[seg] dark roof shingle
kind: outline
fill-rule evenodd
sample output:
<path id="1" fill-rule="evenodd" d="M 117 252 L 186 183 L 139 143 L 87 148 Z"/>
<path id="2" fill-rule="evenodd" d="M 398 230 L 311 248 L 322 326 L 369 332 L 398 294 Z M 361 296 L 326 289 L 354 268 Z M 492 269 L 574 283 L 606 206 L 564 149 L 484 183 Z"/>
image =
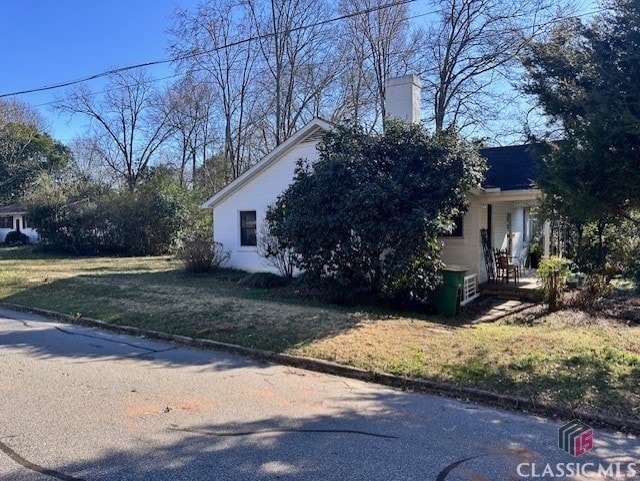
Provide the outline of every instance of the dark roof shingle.
<path id="1" fill-rule="evenodd" d="M 4 206 L 0 206 L 0 215 L 21 214 L 26 214 L 28 210 L 21 205 L 17 204 L 9 204 L 11 205 Z"/>
<path id="2" fill-rule="evenodd" d="M 515 190 L 523 190 L 533 188 L 533 183 L 537 178 L 537 167 L 531 151 L 532 145 L 517 145 L 515 146 L 497 147 L 481 149 L 479 154 L 486 158 L 488 169 L 481 187 L 488 188 L 499 188 L 504 191 Z"/>

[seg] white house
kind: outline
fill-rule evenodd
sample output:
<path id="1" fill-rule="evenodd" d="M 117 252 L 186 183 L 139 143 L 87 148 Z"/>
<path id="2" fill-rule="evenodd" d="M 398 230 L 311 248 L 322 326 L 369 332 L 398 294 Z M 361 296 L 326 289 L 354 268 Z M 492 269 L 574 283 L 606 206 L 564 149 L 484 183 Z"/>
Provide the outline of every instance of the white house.
<path id="1" fill-rule="evenodd" d="M 483 184 L 469 194 L 469 209 L 463 217 L 458 228 L 451 236 L 441 238 L 443 245 L 442 258 L 445 263 L 464 266 L 471 276 L 476 275 L 476 282 L 485 282 L 491 276 L 492 265 L 487 257 L 495 249 L 507 250 L 512 258 L 518 259 L 523 263 L 527 256 L 535 228 L 535 220 L 531 214 L 531 209 L 540 203 L 542 192 L 532 186 L 536 176 L 535 163 L 529 146 L 524 145 L 481 149 L 480 153 L 487 161 L 488 169 Z"/>
<path id="2" fill-rule="evenodd" d="M 242 175 L 229 184 L 204 203 L 202 207 L 212 209 L 214 222 L 214 240 L 221 243 L 231 254 L 228 266 L 249 271 L 274 271 L 257 252 L 257 237 L 263 224 L 268 206 L 274 203 L 277 198 L 292 182 L 296 164 L 299 159 L 307 159 L 311 161 L 318 159 L 317 144 L 325 133 L 333 128 L 332 124 L 320 119 L 314 119 L 299 130 L 291 137 L 275 149 Z"/>
<path id="3" fill-rule="evenodd" d="M 488 278 L 484 252 L 494 248 L 507 248 L 512 256 L 525 255 L 532 233 L 530 208 L 538 203 L 540 192 L 530 186 L 536 174 L 526 145 L 502 148 L 485 149 L 481 152 L 488 159 L 489 169 L 485 182 L 470 194 L 470 207 L 454 234 L 443 239 L 443 259 L 445 263 L 465 266 L 472 282 L 482 282 Z M 213 210 L 214 239 L 231 252 L 228 266 L 249 271 L 276 271 L 258 254 L 257 240 L 265 219 L 266 210 L 292 182 L 296 163 L 301 158 L 312 162 L 318 159 L 317 144 L 325 133 L 333 128 L 332 124 L 320 119 L 314 119 L 247 171 L 209 199 L 201 207 Z M 421 82 L 414 74 L 389 80 L 386 87 L 387 115 L 411 122 L 419 122 Z M 483 246 L 483 229 L 486 242 Z"/>
<path id="4" fill-rule="evenodd" d="M 7 234 L 11 231 L 16 231 L 21 232 L 29 237 L 30 244 L 38 241 L 38 234 L 29 224 L 27 216 L 27 210 L 18 204 L 13 204 L 4 207 L 0 207 L 0 243 L 3 243 Z"/>

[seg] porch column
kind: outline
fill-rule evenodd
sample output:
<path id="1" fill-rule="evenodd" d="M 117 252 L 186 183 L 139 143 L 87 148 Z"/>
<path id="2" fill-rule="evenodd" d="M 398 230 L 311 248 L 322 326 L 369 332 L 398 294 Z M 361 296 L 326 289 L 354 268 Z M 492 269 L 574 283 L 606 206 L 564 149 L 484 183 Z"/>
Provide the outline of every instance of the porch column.
<path id="1" fill-rule="evenodd" d="M 551 234 L 551 228 L 550 221 L 544 221 L 543 232 L 543 254 L 544 258 L 548 258 L 550 256 Z"/>

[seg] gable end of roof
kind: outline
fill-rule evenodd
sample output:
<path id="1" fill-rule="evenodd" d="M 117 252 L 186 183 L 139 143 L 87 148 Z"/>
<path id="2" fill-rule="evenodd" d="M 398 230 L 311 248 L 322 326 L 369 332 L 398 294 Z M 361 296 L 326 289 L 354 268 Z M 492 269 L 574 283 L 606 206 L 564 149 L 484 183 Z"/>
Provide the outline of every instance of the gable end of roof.
<path id="1" fill-rule="evenodd" d="M 333 124 L 319 118 L 315 118 L 293 134 L 291 137 L 281 144 L 241 175 L 235 179 L 200 206 L 204 209 L 212 209 L 221 202 L 249 182 L 292 149 L 297 145 L 304 143 L 311 143 L 318 142 L 326 132 L 333 129 Z"/>

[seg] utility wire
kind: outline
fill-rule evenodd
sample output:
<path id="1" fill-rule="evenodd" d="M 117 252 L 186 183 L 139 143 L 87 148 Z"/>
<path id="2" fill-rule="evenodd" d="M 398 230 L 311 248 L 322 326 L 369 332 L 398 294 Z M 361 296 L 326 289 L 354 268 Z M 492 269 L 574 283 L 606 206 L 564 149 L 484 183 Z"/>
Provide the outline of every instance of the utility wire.
<path id="1" fill-rule="evenodd" d="M 259 37 L 254 37 L 205 51 L 196 53 L 187 54 L 170 59 L 124 67 L 94 75 L 85 79 L 75 80 L 52 86 L 5 94 L 1 94 L 0 98 L 55 89 L 87 81 L 104 76 L 110 75 L 110 72 L 116 72 L 133 69 L 196 57 L 244 43 L 257 39 L 274 35 L 275 34 L 266 34 Z M 607 11 L 604 7 L 584 13 L 569 16 L 557 17 L 541 24 L 537 27 L 545 27 L 569 19 L 590 16 Z M 371 12 L 370 10 L 346 15 L 323 21 L 317 24 L 298 27 L 289 31 L 291 32 L 305 28 L 310 28 L 318 24 L 331 22 Z M 157 78 L 151 78 L 143 82 L 145 85 L 184 76 L 186 72 L 177 72 L 170 75 Z M 107 89 L 86 93 L 91 97 L 119 90 L 125 87 L 118 86 Z M 438 13 L 437 9 L 427 12 L 406 17 L 408 21 Z M 62 100 L 54 100 L 33 105 L 34 108 L 61 104 Z M 202 67 L 189 69 L 189 73 L 206 72 L 207 68 Z M 316 62 L 308 62 L 301 65 L 308 67 L 320 65 Z M 489 34 L 477 37 L 477 40 L 492 38 Z M 401 55 L 407 52 L 391 52 L 391 55 Z M 353 61 L 354 57 L 348 57 L 344 59 Z M 239 71 L 242 69 L 230 69 L 230 71 Z M 388 3 L 384 8 L 392 6 Z M 400 5 L 404 3 L 397 3 L 393 5 Z M 378 10 L 384 7 L 377 7 Z M 264 68 L 263 73 L 268 69 Z M 345 65 L 345 69 L 350 68 Z"/>
<path id="2" fill-rule="evenodd" d="M 275 32 L 253 36 L 229 43 L 200 52 L 191 53 L 167 59 L 146 62 L 117 68 L 105 71 L 79 79 L 67 81 L 48 86 L 1 94 L 0 98 L 40 92 L 63 88 L 119 73 L 142 68 L 166 64 L 188 59 L 222 50 L 247 43 L 268 38 L 275 36 Z M 379 11 L 385 9 L 405 5 L 416 2 L 418 0 L 400 0 L 398 1 L 373 7 L 360 11 L 356 11 L 332 18 L 286 30 L 284 33 L 287 34 L 316 27 L 325 25 L 342 20 Z"/>

